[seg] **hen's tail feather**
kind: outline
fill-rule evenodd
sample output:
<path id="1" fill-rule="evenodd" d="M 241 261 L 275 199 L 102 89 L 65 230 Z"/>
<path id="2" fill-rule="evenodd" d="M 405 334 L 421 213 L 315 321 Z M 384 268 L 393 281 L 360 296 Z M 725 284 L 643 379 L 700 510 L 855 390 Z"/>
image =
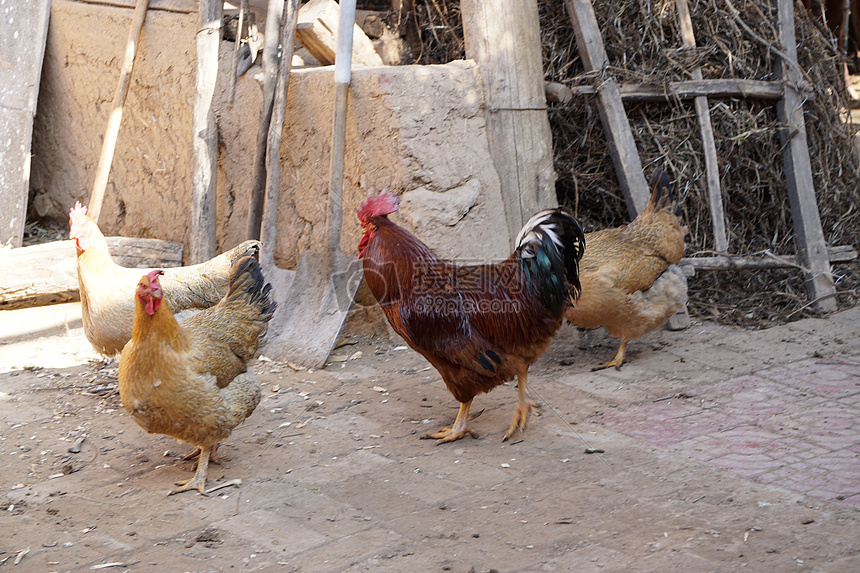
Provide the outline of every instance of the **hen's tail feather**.
<path id="1" fill-rule="evenodd" d="M 259 254 L 261 246 L 261 242 L 254 240 L 247 240 L 223 254 L 233 263 L 245 256 L 253 257 L 255 260 L 259 261 Z"/>
<path id="2" fill-rule="evenodd" d="M 229 286 L 225 300 L 232 301 L 243 297 L 245 303 L 259 310 L 259 320 L 267 322 L 271 319 L 278 305 L 270 297 L 272 286 L 266 282 L 256 257 L 250 255 L 237 259 L 231 268 Z"/>
<path id="3" fill-rule="evenodd" d="M 667 172 L 660 168 L 656 168 L 651 177 L 651 185 L 652 191 L 651 202 L 653 213 L 668 207 L 672 207 L 673 214 L 680 217 L 680 205 L 676 204 L 671 189 L 671 181 Z"/>
<path id="4" fill-rule="evenodd" d="M 555 314 L 560 313 L 565 300 L 569 300 L 577 298 L 581 289 L 578 266 L 585 249 L 585 237 L 581 227 L 574 217 L 559 209 L 548 209 L 540 212 L 531 217 L 517 237 L 516 254 L 527 280 L 538 288 L 545 305 Z"/>

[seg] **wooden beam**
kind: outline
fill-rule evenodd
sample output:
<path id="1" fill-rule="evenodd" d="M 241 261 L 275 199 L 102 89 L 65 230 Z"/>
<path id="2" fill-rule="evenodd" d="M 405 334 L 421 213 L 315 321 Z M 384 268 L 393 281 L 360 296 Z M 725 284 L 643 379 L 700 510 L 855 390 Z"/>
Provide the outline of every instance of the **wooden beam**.
<path id="1" fill-rule="evenodd" d="M 217 161 L 217 127 L 214 110 L 214 100 L 218 69 L 218 60 L 223 10 L 223 0 L 200 0 L 199 29 L 196 35 L 197 63 L 194 102 L 192 117 L 192 172 L 190 246 L 189 261 L 191 265 L 201 263 L 215 256 L 216 252 L 216 183 Z"/>
<path id="2" fill-rule="evenodd" d="M 0 251 L 0 276 L 5 277 L 0 288 L 0 310 L 6 310 L 79 300 L 79 292 L 74 241 L 66 240 Z M 154 239 L 143 239 L 119 237 L 106 237 L 109 251 L 117 264 L 131 268 L 164 268 L 182 266 L 182 244 Z"/>
<path id="3" fill-rule="evenodd" d="M 150 4 L 149 9 L 180 13 L 195 13 L 198 9 L 198 4 L 196 0 L 150 0 Z M 137 0 L 76 0 L 83 3 L 127 8 L 134 8 Z"/>
<path id="4" fill-rule="evenodd" d="M 718 161 L 707 97 L 703 96 L 696 96 L 694 100 L 701 137 L 705 166 L 706 184 L 708 193 L 714 238 L 714 250 L 722 252 L 728 252 L 728 244 L 721 191 Z M 688 49 L 695 49 L 696 45 L 692 22 L 688 5 L 688 0 L 676 0 L 676 10 L 684 46 Z M 693 81 L 702 81 L 702 73 L 700 67 L 696 66 L 692 71 Z"/>
<path id="5" fill-rule="evenodd" d="M 804 273 L 808 296 L 815 302 L 814 307 L 822 312 L 833 312 L 839 307 L 833 295 L 835 288 L 815 195 L 802 105 L 803 99 L 796 86 L 800 85 L 803 79 L 797 63 L 797 50 L 795 36 L 794 5 L 791 0 L 776 0 L 778 4 L 778 26 L 781 45 L 787 61 L 778 60 L 777 75 L 786 80 L 785 95 L 777 104 L 777 114 L 779 122 L 786 127 L 779 130 L 783 148 L 783 157 L 787 186 L 799 256 L 805 269 Z"/>
<path id="6" fill-rule="evenodd" d="M 613 159 L 616 175 L 626 200 L 629 214 L 632 219 L 645 208 L 650 197 L 650 191 L 644 175 L 633 135 L 626 114 L 618 85 L 614 78 L 606 77 L 601 80 L 597 90 L 600 115 L 610 153 Z M 578 50 L 587 72 L 602 72 L 609 64 L 594 11 L 590 0 L 564 0 L 576 34 Z"/>
<path id="7" fill-rule="evenodd" d="M 702 96 L 713 98 L 730 98 L 776 100 L 782 98 L 784 90 L 781 82 L 774 82 L 755 80 L 718 79 L 703 79 L 672 82 L 665 86 L 657 86 L 642 84 L 624 84 L 619 87 L 621 97 L 624 102 L 662 101 L 687 100 Z M 569 88 L 577 95 L 588 95 L 597 93 L 597 88 L 590 86 L 576 86 Z"/>
<path id="8" fill-rule="evenodd" d="M 722 255 L 707 257 L 685 257 L 680 261 L 679 266 L 690 266 L 698 270 L 753 270 L 783 268 L 804 268 L 801 259 L 795 255 L 775 255 L 766 256 L 748 256 Z M 833 262 L 847 262 L 857 259 L 858 253 L 854 248 L 848 245 L 828 248 L 828 261 Z"/>
<path id="9" fill-rule="evenodd" d="M 499 180 L 511 247 L 525 220 L 539 210 L 557 205 L 552 153 L 552 138 L 546 107 L 537 0 L 512 1 L 506 0 L 461 0 L 461 11 L 467 57 L 477 61 L 483 86 L 489 148 Z"/>

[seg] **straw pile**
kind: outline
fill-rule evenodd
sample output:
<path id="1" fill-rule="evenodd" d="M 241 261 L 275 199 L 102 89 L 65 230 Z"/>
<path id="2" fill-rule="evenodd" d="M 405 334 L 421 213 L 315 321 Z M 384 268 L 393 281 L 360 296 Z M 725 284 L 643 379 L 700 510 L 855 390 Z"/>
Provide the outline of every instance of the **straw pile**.
<path id="1" fill-rule="evenodd" d="M 594 0 L 594 6 L 611 66 L 609 72 L 621 83 L 663 85 L 670 81 L 690 80 L 690 70 L 699 65 L 705 79 L 728 78 L 773 80 L 778 47 L 775 6 L 750 0 L 691 0 L 690 9 L 698 48 L 685 51 L 675 17 L 675 0 Z M 709 99 L 719 161 L 730 253 L 753 256 L 767 250 L 777 254 L 795 254 L 794 233 L 784 178 L 774 102 L 737 99 Z M 858 191 L 860 164 L 853 146 L 851 128 L 846 122 L 847 99 L 834 39 L 823 25 L 809 18 L 799 3 L 796 8 L 799 63 L 812 87 L 804 106 L 813 176 L 827 244 L 860 246 L 860 209 Z M 593 96 L 578 96 L 569 104 L 549 104 L 559 202 L 572 210 L 588 230 L 624 224 L 629 217 L 616 179 Z M 656 165 L 670 171 L 690 232 L 687 239 L 687 255 L 712 253 L 713 235 L 704 171 L 704 162 L 693 101 L 627 105 L 627 112 L 647 178 Z M 749 326 L 763 326 L 816 315 L 808 304 L 801 271 L 793 270 L 700 271 L 689 281 L 691 314 Z M 585 73 L 577 52 L 575 37 L 563 2 L 539 0 L 546 79 L 570 86 L 597 85 L 599 78 Z M 451 0 L 416 1 L 412 16 L 418 24 L 423 43 L 414 60 L 419 63 L 442 63 L 465 56 L 458 2 Z M 859 294 L 860 263 L 835 265 L 840 309 L 853 305 Z"/>

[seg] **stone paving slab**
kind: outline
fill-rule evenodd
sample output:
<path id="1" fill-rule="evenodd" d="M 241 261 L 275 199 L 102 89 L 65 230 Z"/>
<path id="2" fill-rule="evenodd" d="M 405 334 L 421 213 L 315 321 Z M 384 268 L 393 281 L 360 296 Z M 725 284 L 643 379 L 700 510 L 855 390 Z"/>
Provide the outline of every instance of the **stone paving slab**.
<path id="1" fill-rule="evenodd" d="M 739 476 L 783 487 L 835 503 L 860 509 L 860 362 L 839 355 L 809 359 L 761 370 L 753 374 L 699 387 L 693 396 L 635 404 L 625 409 L 605 413 L 592 420 L 610 428 L 731 471 Z"/>

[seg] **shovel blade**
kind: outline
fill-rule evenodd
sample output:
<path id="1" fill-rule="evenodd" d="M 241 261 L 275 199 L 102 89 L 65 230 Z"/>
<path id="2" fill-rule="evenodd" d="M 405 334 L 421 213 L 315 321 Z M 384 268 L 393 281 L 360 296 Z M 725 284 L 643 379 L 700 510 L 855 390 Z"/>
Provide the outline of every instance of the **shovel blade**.
<path id="1" fill-rule="evenodd" d="M 333 253 L 331 262 L 323 253 L 304 252 L 301 256 L 298 266 L 292 277 L 285 299 L 281 302 L 269 326 L 267 341 L 261 352 L 273 360 L 287 361 L 311 368 L 320 368 L 324 366 L 341 331 L 362 278 L 361 264 L 357 259 L 348 257 L 341 252 Z"/>

